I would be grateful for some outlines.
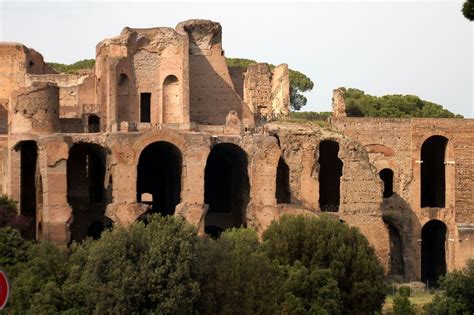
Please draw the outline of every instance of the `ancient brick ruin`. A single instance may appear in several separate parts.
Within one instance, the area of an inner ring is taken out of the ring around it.
[[[332,215],[349,225],[358,227],[368,238],[389,274],[402,280],[434,281],[448,270],[463,266],[468,258],[474,257],[474,152],[473,147],[474,121],[467,119],[374,119],[345,117],[343,98],[335,90],[334,115],[329,128],[271,120],[288,114],[289,96],[288,67],[284,64],[271,69],[265,64],[252,65],[245,69],[227,67],[222,46],[220,24],[203,20],[190,20],[178,24],[176,28],[124,29],[119,36],[102,41],[97,45],[95,69],[74,74],[58,74],[46,64],[39,53],[18,43],[0,43],[0,143],[2,150],[2,192],[19,201],[19,212],[34,222],[24,236],[33,239],[45,239],[61,244],[82,240],[88,236],[98,237],[103,229],[115,225],[126,226],[152,212],[183,217],[201,232],[215,235],[226,228],[244,226],[251,227],[262,233],[271,222],[284,214]]]

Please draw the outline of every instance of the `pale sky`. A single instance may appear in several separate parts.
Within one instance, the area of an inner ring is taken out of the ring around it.
[[[325,111],[330,110],[333,89],[340,86],[359,88],[373,95],[396,94],[413,94],[442,105],[454,112],[474,118],[474,56],[474,23],[464,18],[460,11],[464,0],[453,0],[441,2],[425,1],[418,2],[403,0],[396,2],[377,1],[361,2],[352,1],[336,2],[271,2],[253,3],[249,2],[229,3],[218,2],[210,3],[195,1],[191,3],[137,2],[74,1],[52,2],[31,1],[25,2],[0,0],[0,41],[20,42],[39,51],[47,61],[66,63],[95,57],[95,45],[102,39],[118,35],[124,26],[137,27],[175,26],[178,22],[193,18],[208,19],[220,22],[223,28],[223,44],[226,56],[246,58],[277,64],[286,63],[293,69],[301,71],[310,77],[316,85],[313,91],[307,94],[308,104],[303,110]]]

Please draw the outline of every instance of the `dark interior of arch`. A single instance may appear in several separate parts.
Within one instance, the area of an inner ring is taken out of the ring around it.
[[[448,141],[447,138],[440,136],[432,136],[423,143],[421,150],[421,207],[445,207],[445,156],[446,146]]]
[[[401,237],[399,232],[397,228],[389,223],[388,227],[389,231],[390,247],[390,267],[389,271],[390,275],[403,277],[405,274],[405,269],[403,257],[403,245]]]
[[[24,141],[20,143],[20,213],[27,218],[29,222],[27,227],[22,232],[23,237],[27,239],[32,240],[36,238],[37,209],[36,208],[36,186],[37,152],[37,145],[35,141]]]
[[[106,153],[104,149],[98,145],[85,143],[75,144],[70,150],[67,165],[67,199],[73,210],[73,221],[71,225],[71,240],[81,241],[88,236],[99,237],[96,235],[91,235],[90,231],[97,231],[98,222],[102,224],[102,231],[104,227],[105,213],[105,208],[111,197],[108,192],[110,191],[105,181],[106,163]]]
[[[380,171],[379,175],[383,182],[384,183],[383,198],[388,198],[392,196],[393,194],[393,172],[391,169],[385,168]]]
[[[445,245],[447,228],[443,222],[436,220],[432,220],[425,224],[422,230],[422,245],[421,251],[422,257],[421,262],[422,280],[425,284],[428,280],[429,286],[436,286],[439,277],[445,275],[447,270],[446,261]]]
[[[142,152],[140,156],[137,168],[137,201],[142,203],[142,194],[147,193],[152,195],[151,209],[150,213],[160,213],[163,215],[172,215],[180,201],[181,187],[182,157],[180,150],[171,143],[160,141],[148,145]]]
[[[236,145],[227,143],[215,145],[211,151],[207,160],[205,171],[205,203],[209,205],[209,209],[205,219],[205,229],[213,236],[212,231],[221,231],[233,227],[245,226],[245,212],[249,199],[249,181],[247,169],[248,162],[246,153]]]
[[[100,132],[100,118],[96,115],[90,115],[88,118],[88,132],[91,133],[95,133]]]
[[[320,143],[319,150],[319,157],[318,162],[320,167],[319,174],[319,204],[322,211],[336,212],[339,210],[340,200],[340,178],[342,175],[343,162],[338,158],[339,145],[336,141],[325,140]]]
[[[291,203],[290,181],[289,174],[289,168],[287,164],[281,156],[278,163],[276,181],[276,197],[277,203],[284,203],[288,204]]]

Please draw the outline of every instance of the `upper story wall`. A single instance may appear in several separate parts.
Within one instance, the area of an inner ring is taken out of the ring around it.
[[[179,23],[176,27],[177,32],[188,34],[189,44],[190,110],[190,120],[196,124],[209,125],[225,125],[228,115],[236,112],[243,125],[250,126],[254,125],[253,115],[249,108],[243,101],[235,88],[228,69],[222,47],[222,26],[218,23],[206,20],[189,20]]]
[[[169,28],[134,29],[125,27],[119,36],[100,42],[96,48],[96,64],[97,90],[103,127],[109,129],[114,125],[123,122],[145,122],[155,124],[189,124],[189,98],[188,47],[187,36]]]

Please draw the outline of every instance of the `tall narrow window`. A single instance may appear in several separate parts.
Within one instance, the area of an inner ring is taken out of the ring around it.
[[[319,153],[319,159],[318,161],[320,166],[319,175],[319,190],[320,194],[319,199],[320,208],[322,211],[335,212],[339,211],[340,199],[340,178],[342,175],[343,162],[338,158],[339,146],[337,142],[328,140],[320,142]]]
[[[289,168],[287,164],[284,159],[280,157],[277,169],[276,186],[276,195],[277,203],[287,203],[285,204],[291,203],[291,197],[289,181]]]
[[[442,136],[432,136],[425,141],[422,146],[421,151],[421,207],[436,207],[445,208],[445,155],[448,139]]]
[[[141,93],[140,96],[140,122],[151,122],[151,93]]]
[[[393,172],[391,169],[385,168],[380,171],[379,175],[384,184],[383,197],[384,198],[388,198],[392,196],[393,194]]]

